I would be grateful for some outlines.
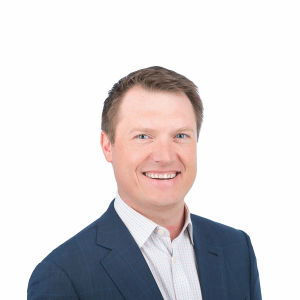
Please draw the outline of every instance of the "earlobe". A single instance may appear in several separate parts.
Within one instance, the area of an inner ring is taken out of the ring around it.
[[[110,141],[107,135],[104,131],[101,131],[101,135],[100,142],[102,149],[103,153],[105,157],[108,162],[112,162],[112,146]]]

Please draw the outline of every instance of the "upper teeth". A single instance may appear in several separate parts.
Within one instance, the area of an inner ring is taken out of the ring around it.
[[[168,173],[163,174],[147,173],[145,173],[146,176],[150,178],[168,179],[169,178],[171,179],[175,177],[176,175],[176,173],[170,174],[171,173],[167,174]]]

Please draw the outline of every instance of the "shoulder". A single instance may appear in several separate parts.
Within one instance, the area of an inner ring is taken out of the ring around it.
[[[83,270],[89,268],[86,264],[87,253],[87,249],[93,249],[95,244],[92,242],[95,238],[97,230],[98,219],[80,232],[56,248],[39,263],[33,271],[29,280],[27,294],[29,299],[42,299],[37,297],[46,294],[49,296],[55,294],[59,294],[63,297],[66,293],[71,299],[77,299],[75,290],[70,278],[72,273],[73,277],[77,274],[77,272],[85,274]]]
[[[43,259],[43,262],[50,262],[59,265],[64,261],[68,260],[71,256],[75,256],[80,254],[84,249],[91,248],[95,247],[95,242],[97,231],[97,229],[100,218],[99,218],[78,233],[56,248],[49,254]]]
[[[101,277],[103,280],[103,269],[94,267],[100,265],[100,261],[111,251],[108,247],[110,243],[118,233],[122,233],[122,226],[117,227],[118,221],[112,202],[107,211],[102,216],[55,249],[38,264],[31,275],[28,285],[28,299],[42,299],[40,298],[34,298],[38,295],[56,295],[67,296],[63,299],[78,299],[74,287],[79,290],[86,290],[86,281],[89,277],[91,272],[97,270],[98,274],[93,280],[96,281]],[[101,244],[104,239],[104,243]]]
[[[244,231],[213,221],[197,215],[191,214],[191,218],[192,222],[194,228],[201,232],[201,235],[209,239],[213,242],[213,241],[220,246],[229,246],[230,244],[234,244],[238,243],[247,244],[249,237]]]
[[[96,251],[100,247],[96,244],[97,238],[97,234],[101,231],[107,231],[106,225],[109,219],[113,218],[114,211],[113,210],[113,201],[110,206],[106,212],[99,218],[90,224],[82,230],[62,244],[56,248],[48,255],[43,259],[42,263],[45,262],[52,263],[58,266],[63,266],[74,259],[74,264],[85,260],[85,256]],[[101,252],[104,254],[106,253],[105,249]]]

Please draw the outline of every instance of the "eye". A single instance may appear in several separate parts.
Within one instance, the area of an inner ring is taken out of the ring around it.
[[[144,134],[141,134],[136,137],[139,139],[147,139],[148,137],[148,136]]]
[[[177,137],[181,139],[185,138],[188,136],[185,134],[178,134]]]

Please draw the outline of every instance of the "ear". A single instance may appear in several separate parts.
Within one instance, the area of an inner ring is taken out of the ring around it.
[[[104,131],[101,131],[101,137],[100,142],[103,152],[103,153],[105,157],[108,162],[112,162],[112,146],[110,141],[107,135]]]

